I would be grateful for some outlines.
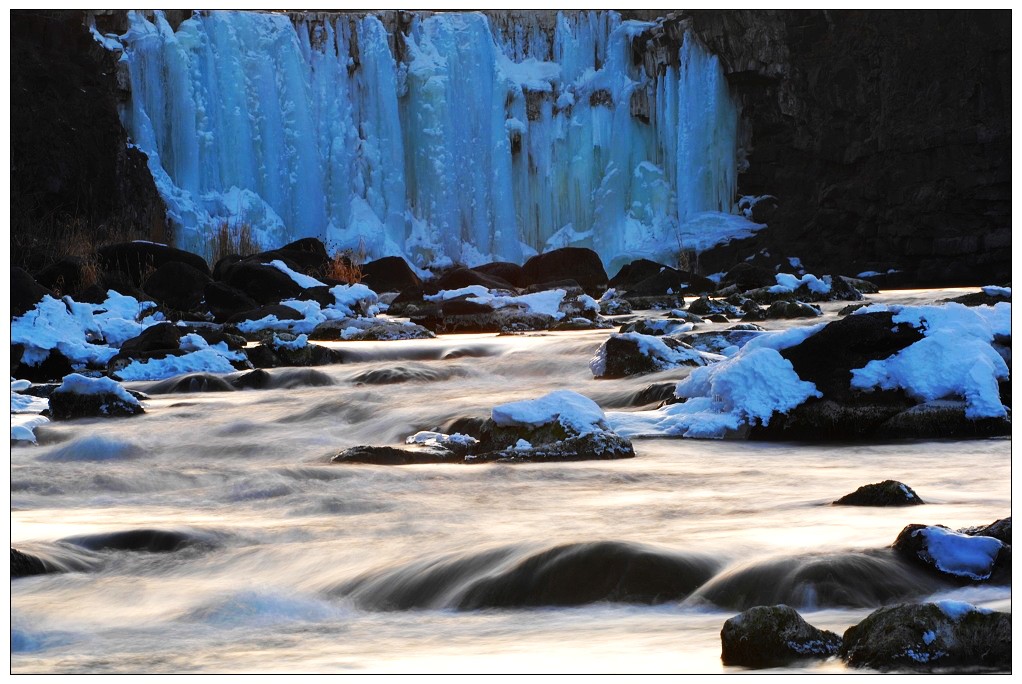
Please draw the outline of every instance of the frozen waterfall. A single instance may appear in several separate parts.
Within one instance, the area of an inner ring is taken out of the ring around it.
[[[174,31],[161,13],[130,13],[130,29],[121,39],[131,81],[131,101],[123,115],[134,144],[146,152],[180,246],[202,253],[210,235],[221,225],[247,225],[266,247],[308,235],[322,238],[330,250],[363,246],[371,257],[401,253],[420,266],[505,260],[519,262],[537,252],[563,246],[592,246],[610,267],[641,256],[672,263],[680,248],[701,249],[727,235],[756,226],[730,214],[735,200],[738,114],[717,59],[686,36],[675,65],[651,77],[632,59],[631,41],[652,24],[621,20],[615,12],[559,13],[553,30],[526,23],[503,28],[479,12],[415,15],[405,33],[392,36],[374,14],[337,14],[293,19],[283,14],[217,11],[196,13]]]

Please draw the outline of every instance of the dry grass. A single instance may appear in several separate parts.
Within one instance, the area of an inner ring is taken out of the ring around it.
[[[251,226],[246,223],[236,223],[225,220],[208,231],[207,248],[206,258],[208,263],[212,266],[225,256],[234,255],[248,256],[260,252],[260,246],[253,238]]]
[[[363,277],[362,267],[366,259],[366,252],[364,244],[360,239],[359,247],[355,249],[350,248],[335,251],[331,260],[327,265],[324,275],[329,278],[349,284],[360,283]]]

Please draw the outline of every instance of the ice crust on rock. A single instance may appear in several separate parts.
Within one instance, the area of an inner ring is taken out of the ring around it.
[[[938,569],[949,574],[976,580],[986,579],[990,576],[997,556],[1002,546],[1001,542],[993,537],[973,536],[961,534],[935,526],[930,526],[913,532],[915,536],[924,536],[927,552]]]

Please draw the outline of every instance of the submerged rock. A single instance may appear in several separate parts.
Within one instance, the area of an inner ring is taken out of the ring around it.
[[[944,671],[950,668],[972,671],[976,669],[1011,670],[1011,614],[989,611],[956,601],[942,601],[917,605],[903,604],[881,608],[844,633],[840,654],[852,667],[867,667],[884,671],[893,670],[927,671],[937,669]]]
[[[334,463],[358,463],[380,465],[402,465],[440,463],[461,462],[463,459],[447,449],[407,449],[384,446],[356,446],[340,452],[330,460]]]
[[[885,480],[885,481],[862,486],[852,493],[846,495],[835,501],[833,505],[862,506],[890,507],[920,505],[925,503],[911,488],[904,484],[893,480]]]
[[[29,576],[52,573],[57,571],[42,560],[32,555],[23,552],[11,547],[10,573],[11,579]]]
[[[721,632],[722,651],[721,660],[727,665],[761,668],[782,666],[799,660],[812,658],[823,659],[836,655],[841,645],[841,637],[833,632],[818,629],[807,623],[794,609],[784,605],[754,607],[726,621]]]

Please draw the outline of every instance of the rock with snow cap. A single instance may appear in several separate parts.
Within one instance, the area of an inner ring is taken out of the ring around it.
[[[987,670],[1011,670],[1011,615],[979,608],[959,601],[941,601],[936,603],[902,604],[880,608],[844,632],[840,653],[850,666],[884,671],[901,670],[911,671],[972,672]]]
[[[66,420],[87,417],[102,417],[131,416],[145,413],[139,400],[114,380],[107,378],[89,378],[79,374],[69,374],[64,380],[49,396],[50,410],[51,417],[55,420]]]
[[[794,608],[784,605],[754,607],[726,621],[721,632],[722,653],[721,660],[725,665],[758,668],[776,667],[807,659],[824,659],[836,655],[841,644],[841,637],[835,633],[815,628],[804,620]]]
[[[654,336],[631,332],[611,335],[600,347],[589,365],[595,378],[618,378],[660,371],[681,366],[701,366],[707,364],[707,359],[716,360],[715,356],[703,354],[684,343],[670,336]]]
[[[1011,547],[994,537],[976,536],[958,533],[939,525],[910,524],[901,531],[893,545],[893,549],[903,557],[950,581],[962,584],[978,582],[997,584],[1010,583],[1011,561]]]

